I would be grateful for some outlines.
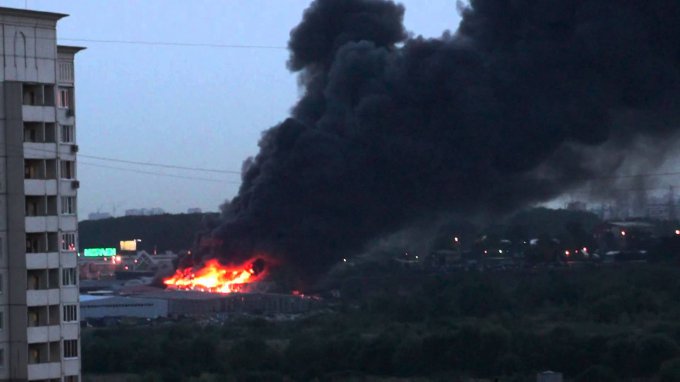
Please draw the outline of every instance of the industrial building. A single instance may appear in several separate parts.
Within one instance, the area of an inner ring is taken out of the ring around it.
[[[121,296],[91,296],[85,295],[81,297],[81,319],[83,320],[113,317],[127,317],[148,318],[153,319],[161,317],[167,317],[168,313],[168,302],[165,300],[143,299]]]
[[[189,291],[166,290],[155,288],[147,288],[138,294],[127,296],[82,296],[81,301],[82,321],[94,318],[121,317],[154,318],[166,317],[199,316],[218,314],[294,314],[307,312],[318,305],[318,300],[309,297],[296,295],[265,293],[241,293],[221,294]]]
[[[0,75],[0,206],[0,381],[57,381],[72,382],[80,380],[80,337],[76,248],[77,244],[77,190],[79,186],[76,174],[76,138],[74,72],[74,55],[83,48],[56,45],[56,24],[65,14],[0,7],[0,49],[3,66]]]

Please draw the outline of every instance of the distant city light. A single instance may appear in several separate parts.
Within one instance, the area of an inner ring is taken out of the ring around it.
[[[676,229],[675,232],[676,235],[680,235],[680,229]]]
[[[621,236],[626,236],[626,232],[624,231],[619,232],[621,233]]]
[[[568,250],[566,250],[565,253],[566,256],[570,256],[570,251]]]
[[[83,253],[85,257],[102,257],[115,256],[116,254],[116,249],[114,248],[86,248]]]
[[[343,262],[347,262],[347,259],[345,258],[343,258]]]

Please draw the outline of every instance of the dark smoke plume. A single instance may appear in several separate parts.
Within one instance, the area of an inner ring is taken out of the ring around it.
[[[302,22],[291,32],[289,69],[298,73],[305,92],[288,119],[264,133],[258,155],[247,163],[239,195],[223,207],[223,221],[214,234],[222,244],[211,254],[234,260],[264,250],[311,279],[342,257],[358,252],[372,239],[396,231],[413,221],[447,213],[489,215],[509,212],[528,204],[547,200],[588,181],[589,177],[613,173],[621,162],[611,157],[625,157],[638,140],[668,141],[678,129],[680,106],[680,2],[673,0],[473,0],[464,10],[458,32],[444,33],[440,39],[410,38],[403,26],[404,7],[387,0],[315,0],[305,13]]]

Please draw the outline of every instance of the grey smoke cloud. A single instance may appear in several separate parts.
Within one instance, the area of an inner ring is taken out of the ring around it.
[[[239,195],[223,207],[223,220],[213,234],[223,243],[210,255],[236,260],[264,250],[310,279],[344,257],[360,251],[370,240],[406,227],[413,221],[447,213],[466,214],[501,214],[556,196],[587,181],[588,177],[616,170],[619,161],[607,160],[610,155],[622,155],[643,137],[648,142],[667,141],[677,132],[680,95],[680,5],[677,1],[567,0],[536,1],[474,0],[464,9],[459,30],[436,39],[409,37],[402,24],[405,8],[387,0],[317,0],[307,9],[300,24],[291,31],[289,68],[298,74],[305,92],[286,120],[263,133],[258,155],[248,160]]]

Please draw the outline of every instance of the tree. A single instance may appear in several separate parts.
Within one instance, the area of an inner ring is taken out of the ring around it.
[[[670,360],[665,361],[661,366],[659,372],[659,382],[673,382],[680,381],[680,358],[675,358]]]

